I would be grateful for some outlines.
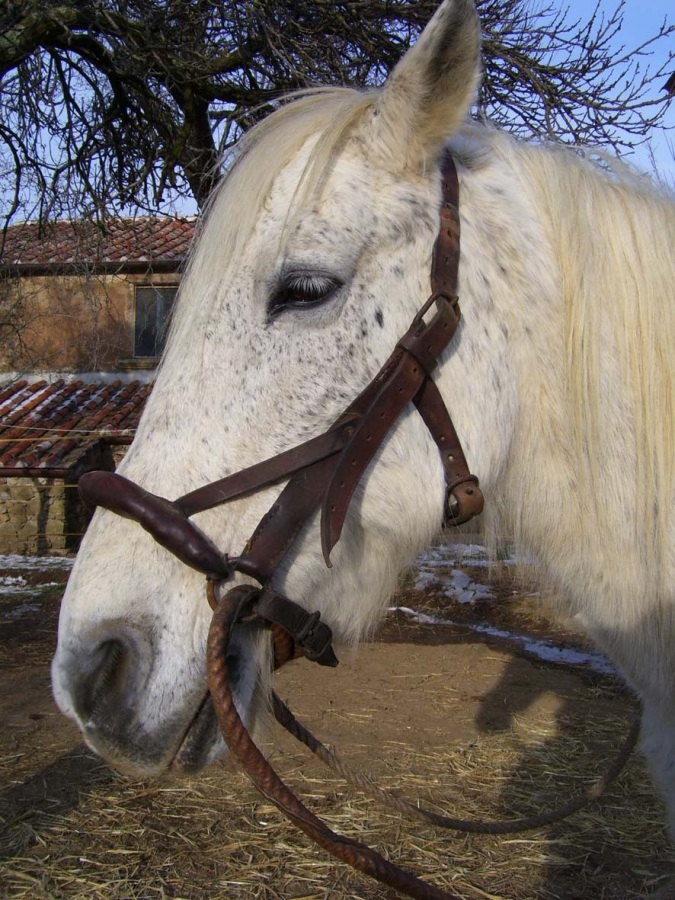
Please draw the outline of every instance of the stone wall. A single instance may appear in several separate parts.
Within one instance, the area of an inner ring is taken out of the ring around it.
[[[176,273],[118,274],[93,275],[85,272],[78,275],[46,275],[7,278],[0,293],[0,314],[6,306],[6,318],[11,314],[12,327],[0,342],[0,372],[114,372],[134,370],[135,287],[150,286],[177,286],[180,278]]]
[[[127,445],[111,446],[105,441],[98,441],[81,457],[78,467],[65,477],[0,476],[0,554],[28,554],[63,555],[76,550],[93,512],[80,501],[77,489],[77,478],[80,473],[95,469],[113,471],[128,449]]]
[[[76,496],[76,485],[65,483],[64,479],[28,477],[0,477],[0,553],[25,554],[49,553],[58,555],[76,547],[80,538],[70,530],[80,528],[74,509],[78,506]]]

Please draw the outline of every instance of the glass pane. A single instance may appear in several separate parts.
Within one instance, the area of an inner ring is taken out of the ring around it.
[[[134,351],[135,356],[144,357],[155,357],[161,355],[164,346],[174,300],[177,291],[176,287],[138,287],[136,291],[136,297]]]

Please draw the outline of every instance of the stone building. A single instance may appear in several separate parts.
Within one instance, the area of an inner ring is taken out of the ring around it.
[[[180,278],[180,270],[195,228],[195,219],[142,217],[134,219],[115,219],[106,223],[105,228],[88,221],[22,224],[9,228],[0,244],[0,372],[24,374],[32,372],[135,372],[156,367]]]
[[[109,221],[104,230],[88,222],[16,225],[7,231],[0,255],[0,553],[63,553],[76,549],[90,514],[79,501],[76,486],[80,473],[97,468],[114,469],[131,441],[152,382],[180,278],[180,273],[195,226],[195,220],[172,218]]]

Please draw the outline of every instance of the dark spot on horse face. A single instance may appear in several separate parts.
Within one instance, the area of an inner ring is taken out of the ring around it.
[[[375,315],[375,319],[377,323],[380,327],[384,327],[384,317],[382,311],[379,309],[377,309]]]

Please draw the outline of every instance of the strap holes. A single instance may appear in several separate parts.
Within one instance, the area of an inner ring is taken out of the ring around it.
[[[448,459],[450,462],[454,462],[454,457],[452,454],[448,454]]]
[[[350,463],[352,467],[356,466],[357,461],[356,458],[353,458]]]

